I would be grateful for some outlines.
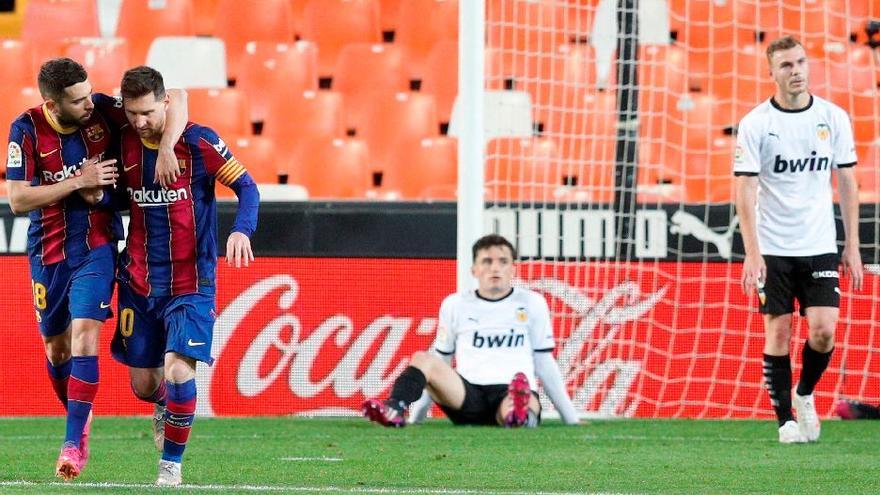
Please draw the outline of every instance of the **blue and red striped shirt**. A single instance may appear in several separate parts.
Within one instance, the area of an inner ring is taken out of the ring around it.
[[[215,180],[239,192],[246,189],[249,207],[245,208],[245,197],[240,193],[239,220],[233,229],[250,236],[256,228],[258,196],[255,184],[245,169],[234,157],[226,145],[212,129],[189,122],[174,149],[182,171],[176,182],[166,189],[153,182],[158,151],[157,146],[143,141],[131,126],[122,128],[119,193],[125,193],[130,214],[126,247],[120,258],[119,279],[129,284],[135,292],[145,296],[166,296],[193,293],[214,294],[217,259],[217,224],[215,190]]]
[[[120,126],[124,125],[126,121],[120,100],[103,94],[93,94],[95,109],[86,125],[65,127],[54,120],[44,105],[29,109],[12,123],[8,145],[7,180],[29,181],[32,186],[53,184],[74,175],[87,159],[97,156],[107,159],[105,154]],[[29,213],[28,252],[31,261],[49,265],[68,259],[76,260],[87,254],[89,250],[122,238],[122,227],[118,213],[87,204],[79,194],[72,194],[64,200]]]

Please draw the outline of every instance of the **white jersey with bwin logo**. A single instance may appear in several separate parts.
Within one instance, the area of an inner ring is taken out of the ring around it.
[[[809,106],[800,110],[784,110],[771,98],[757,106],[742,119],[739,125],[734,162],[734,174],[758,175],[757,212],[756,219],[759,248],[762,255],[791,256],[810,256],[837,252],[835,222],[833,212],[831,174],[833,169],[854,165],[857,161],[851,124],[845,111],[827,100],[811,95]]]
[[[441,304],[437,334],[434,346],[438,352],[448,355],[454,354],[456,359],[456,371],[465,379],[473,384],[484,385],[509,383],[517,371],[525,373],[533,390],[537,389],[533,356],[533,352],[551,352],[554,347],[553,331],[548,306],[544,297],[533,291],[517,287],[505,298],[495,301],[483,299],[473,291],[453,294],[447,297]]]

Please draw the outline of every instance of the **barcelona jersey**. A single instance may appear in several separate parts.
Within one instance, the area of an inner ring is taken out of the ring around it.
[[[213,294],[217,261],[217,229],[215,181],[231,187],[237,182],[253,182],[244,167],[236,160],[222,139],[211,129],[189,122],[174,149],[182,173],[174,183],[166,189],[154,181],[158,147],[143,140],[131,126],[123,127],[120,145],[120,179],[117,193],[126,195],[130,216],[126,249],[120,257],[118,278],[140,295],[154,297],[196,293]]]
[[[44,105],[27,110],[12,123],[8,145],[7,180],[29,181],[32,186],[48,185],[60,182],[75,174],[90,157],[108,158],[106,154],[117,131],[126,121],[120,100],[103,94],[92,94],[95,109],[87,123],[81,126],[66,127],[55,121]],[[63,200],[43,208],[32,210],[29,214],[28,253],[32,263],[50,265],[67,259],[74,261],[80,259],[92,249],[122,238],[121,222],[118,214],[86,203],[79,194],[73,193]]]

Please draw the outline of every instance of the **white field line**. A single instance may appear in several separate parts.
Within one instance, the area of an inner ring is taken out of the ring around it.
[[[221,484],[199,485],[192,485],[184,484],[178,488],[190,491],[221,492],[230,491],[279,492],[335,493],[348,494],[378,494],[439,495],[627,495],[618,493],[592,492],[502,491],[495,491],[482,489],[442,489],[403,487],[386,488],[376,487],[345,487],[323,486],[312,487],[300,486],[270,485],[227,485]],[[27,481],[0,481],[0,487],[37,487],[42,486],[63,487],[69,490],[78,488],[89,489],[109,489],[166,490],[166,488],[149,484],[127,483],[70,483],[56,482],[42,483]]]
[[[297,462],[340,462],[344,460],[342,458],[332,457],[282,457],[278,459],[282,461]]]

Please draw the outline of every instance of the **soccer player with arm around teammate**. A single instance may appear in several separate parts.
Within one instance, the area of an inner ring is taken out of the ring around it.
[[[855,290],[861,290],[863,271],[859,250],[857,188],[853,167],[857,162],[850,121],[843,109],[808,92],[809,63],[803,46],[790,36],[770,42],[767,50],[770,72],[777,86],[775,94],[748,113],[739,124],[734,164],[737,192],[736,201],[745,251],[741,283],[746,294],[757,290],[765,325],[765,343],[763,351],[764,378],[778,421],[780,443],[800,443],[816,441],[821,434],[813,396],[813,390],[831,359],[840,301],[836,228],[833,209],[831,174],[837,172],[844,231],[846,240],[841,262]],[[802,372],[793,397],[790,352],[795,299],[808,322],[809,336],[802,349]],[[797,421],[790,410],[793,402],[797,413]]]
[[[115,241],[121,238],[122,229],[119,215],[92,206],[73,191],[86,195],[116,182],[115,160],[108,160],[106,154],[124,118],[119,101],[103,94],[93,94],[85,68],[69,58],[51,59],[41,66],[38,84],[44,103],[23,113],[12,123],[8,148],[8,182],[12,212],[29,214],[28,250],[36,314],[47,358],[47,367],[55,394],[68,411],[65,440],[56,463],[56,475],[66,480],[77,478],[89,459],[88,439],[92,405],[98,386],[97,356],[100,328],[108,316],[115,265]]]
[[[479,283],[477,291],[449,295],[441,305],[434,352],[415,352],[409,365],[394,382],[390,396],[387,400],[368,399],[362,406],[363,416],[384,426],[403,427],[413,406],[412,417],[419,418],[431,401],[419,400],[425,390],[454,424],[499,425],[508,427],[539,426],[541,406],[534,388],[536,375],[566,424],[577,424],[579,419],[568,395],[560,372],[552,353],[554,347],[553,330],[548,306],[543,296],[528,289],[513,286],[515,250],[509,241],[499,235],[486,235],[474,243],[472,273]],[[450,367],[453,355],[456,359],[456,369]]]
[[[118,325],[111,347],[113,357],[129,367],[133,390],[141,397],[163,387],[167,392],[161,457],[157,485],[173,486],[181,483],[181,462],[194,418],[196,399],[196,361],[212,364],[211,349],[215,310],[217,243],[215,180],[234,190],[239,201],[236,219],[226,243],[226,262],[236,267],[247,266],[254,259],[249,238],[256,229],[259,198],[256,184],[214,130],[189,122],[174,149],[181,173],[166,189],[153,182],[157,145],[167,129],[164,116],[168,101],[161,73],[142,65],[126,72],[121,83],[123,106],[130,125],[122,129],[120,144],[120,175],[118,192],[124,195],[131,217],[125,251],[120,255],[118,275]]]

